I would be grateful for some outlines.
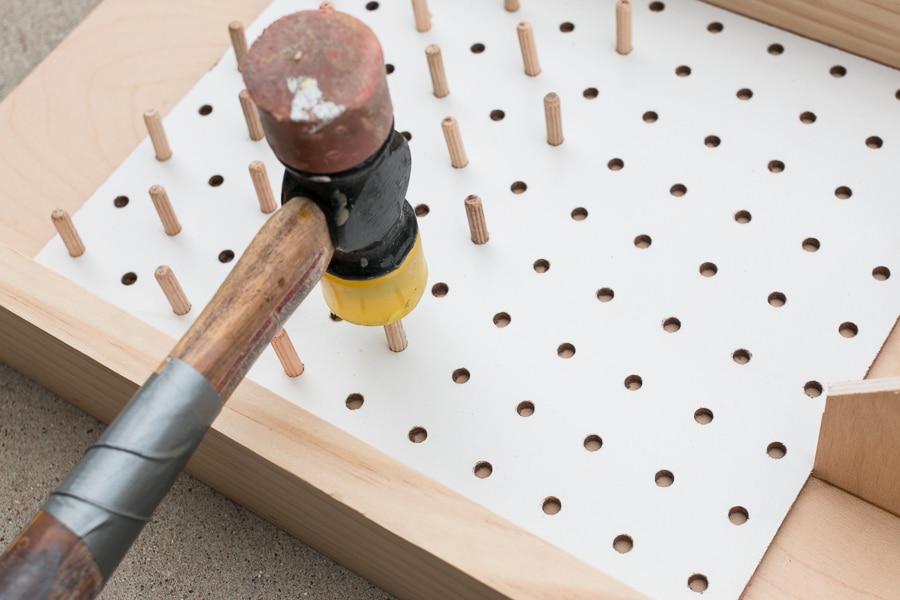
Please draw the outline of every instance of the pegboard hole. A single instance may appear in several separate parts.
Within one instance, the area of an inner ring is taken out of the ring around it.
[[[745,210],[739,210],[734,215],[734,219],[737,223],[742,224],[748,224],[752,220],[752,216],[750,212]]]
[[[123,208],[129,204],[130,200],[128,196],[123,195],[119,195],[114,198],[113,203],[116,208]]]
[[[716,264],[711,262],[705,262],[700,265],[699,270],[700,274],[705,277],[712,277],[716,275],[718,271],[718,268]]]
[[[554,496],[549,496],[543,500],[542,505],[542,509],[545,514],[550,515],[555,515],[560,512],[562,507],[560,499]]]
[[[645,234],[641,234],[634,238],[633,242],[635,247],[641,249],[646,249],[650,247],[652,243],[652,240],[650,236]]]
[[[395,67],[394,65],[390,63],[386,63],[385,66],[385,73],[389,75],[395,72]]]
[[[820,382],[813,380],[804,383],[804,393],[811,398],[815,398],[821,396],[824,390],[822,385]]]
[[[847,73],[847,69],[840,65],[836,65],[831,68],[829,72],[832,76],[836,78],[840,78],[844,77]]]
[[[705,575],[698,573],[693,573],[688,579],[688,587],[692,592],[703,593],[708,589],[709,585],[708,579]]]
[[[470,380],[470,372],[465,368],[458,368],[453,371],[452,375],[452,379],[454,383],[460,384],[464,384]]]
[[[779,442],[771,442],[767,447],[766,451],[768,456],[775,460],[781,459],[785,456],[787,452],[787,448],[783,443]]]
[[[598,435],[594,434],[589,434],[583,441],[583,445],[586,450],[590,452],[596,452],[602,448],[603,442],[602,438]]]
[[[681,65],[676,68],[675,72],[677,76],[682,77],[686,77],[690,75],[692,71],[690,67],[686,65]]]
[[[768,45],[767,52],[771,55],[777,56],[783,54],[784,50],[783,45],[776,43]]]
[[[817,252],[821,246],[820,241],[816,238],[811,237],[803,240],[802,245],[803,250],[810,252]]]
[[[208,104],[203,104],[205,105],[200,106],[198,110],[198,113],[202,116],[206,116],[212,113],[213,112],[213,108],[212,106]]]
[[[415,206],[414,210],[416,217],[423,217],[429,214],[431,208],[426,204],[419,204]]]
[[[649,9],[653,12],[662,12],[665,8],[665,3],[658,1],[654,1],[649,4]]]
[[[578,221],[582,221],[586,219],[588,215],[587,209],[583,207],[577,207],[571,211],[570,215],[573,220]]]
[[[485,50],[485,45],[482,43],[475,43],[470,47],[470,51],[475,54],[479,54],[484,52]]]
[[[613,158],[608,162],[608,166],[609,170],[614,171],[618,171],[624,168],[624,161],[620,158]]]
[[[491,463],[487,461],[478,461],[473,468],[473,472],[475,476],[481,479],[487,478],[491,476],[493,471],[493,468]]]
[[[132,272],[128,272],[121,276],[121,284],[128,286],[132,285],[137,282],[138,277],[136,273]]]
[[[780,173],[784,171],[785,167],[784,161],[776,160],[771,160],[767,166],[769,171],[773,173]]]
[[[533,268],[535,272],[540,273],[544,273],[548,271],[550,267],[550,262],[545,259],[537,259],[533,264]]]
[[[672,333],[676,332],[680,330],[682,325],[681,321],[676,317],[669,317],[663,321],[662,325],[663,329],[667,332]]]
[[[510,189],[514,194],[520,194],[524,193],[527,189],[527,184],[522,181],[516,181],[511,184]]]
[[[840,186],[836,188],[834,193],[837,198],[843,200],[849,199],[853,195],[852,189],[847,186]]]
[[[873,149],[880,149],[883,145],[883,141],[881,137],[877,136],[869,136],[865,142],[867,147]]]
[[[744,365],[750,362],[752,355],[747,349],[740,348],[736,350],[732,353],[732,358],[734,362],[740,365]]]
[[[707,29],[708,32],[716,34],[722,32],[724,28],[723,24],[719,22],[712,22],[708,24]]]
[[[799,117],[802,123],[807,124],[811,124],[816,122],[817,118],[816,114],[810,111],[806,111],[801,113]]]
[[[671,195],[675,197],[680,197],[684,196],[687,192],[687,187],[683,184],[679,183],[672,185],[669,191]]]
[[[714,135],[709,135],[704,138],[704,142],[705,146],[712,148],[716,148],[721,144],[721,140],[718,136]]]
[[[625,378],[624,383],[625,388],[631,391],[637,391],[642,387],[643,383],[641,375],[632,374]]]
[[[596,295],[597,299],[601,302],[608,302],[614,299],[615,295],[614,291],[611,288],[605,287],[597,290]]]
[[[573,23],[569,22],[564,22],[559,25],[559,30],[564,33],[569,33],[575,30],[575,26]]]
[[[568,359],[574,356],[576,352],[575,346],[570,343],[563,343],[558,346],[557,351],[557,355],[561,358]]]
[[[745,507],[739,506],[730,507],[728,514],[729,521],[733,524],[739,526],[745,524],[749,518],[749,512]]]
[[[428,435],[426,429],[420,426],[416,426],[409,430],[408,435],[409,440],[414,443],[421,443],[426,440]]]
[[[737,98],[741,100],[748,100],[752,98],[753,94],[752,90],[748,88],[743,88],[738,90],[736,94]]]
[[[714,418],[714,414],[709,408],[701,407],[694,412],[694,421],[701,425],[706,425],[712,422]]]
[[[594,87],[587,87],[583,92],[583,97],[587,99],[596,99],[599,94],[599,90]]]
[[[856,336],[859,332],[858,326],[854,323],[849,321],[841,324],[838,329],[841,336],[847,338],[851,338]]]
[[[654,481],[658,487],[670,487],[674,482],[674,475],[671,471],[667,470],[660,470],[655,474]]]
[[[500,109],[495,109],[490,112],[490,116],[491,120],[496,121],[502,121],[505,117],[505,112]]]
[[[501,328],[507,327],[511,321],[511,317],[508,313],[504,312],[497,312],[493,317],[493,323],[496,327]]]
[[[216,174],[209,178],[208,183],[211,187],[217,187],[221,186],[224,182],[224,177],[220,175]]]
[[[642,115],[642,119],[648,123],[654,123],[659,119],[658,114],[654,111],[647,111]]]
[[[375,1],[371,1],[366,3],[365,8],[370,11],[378,10],[379,6],[379,2]]]
[[[613,548],[621,554],[629,553],[633,548],[634,545],[632,537],[626,534],[620,534],[614,538],[613,543]]]
[[[890,269],[885,266],[877,266],[872,270],[872,274],[873,278],[879,281],[883,281],[889,279],[891,275]]]
[[[769,305],[776,307],[781,307],[785,305],[786,301],[786,295],[781,292],[777,291],[770,293],[767,299]]]
[[[235,258],[235,254],[232,250],[227,249],[220,252],[218,256],[219,262],[225,264],[231,262]]]
[[[528,417],[533,415],[535,410],[535,406],[533,402],[525,400],[519,403],[516,410],[518,415],[524,417]]]
[[[359,393],[352,393],[347,396],[345,402],[345,406],[350,410],[357,410],[363,406],[364,402],[364,396]]]
[[[436,282],[432,287],[431,292],[434,297],[439,298],[445,297],[449,291],[449,287],[447,283],[441,282]]]

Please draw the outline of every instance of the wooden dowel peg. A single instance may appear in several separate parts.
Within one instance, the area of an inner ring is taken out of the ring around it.
[[[544,98],[544,105],[547,139],[548,144],[555,146],[562,144],[564,139],[563,135],[561,117],[560,98],[556,93],[550,92]]]
[[[177,234],[181,231],[181,225],[176,216],[169,200],[167,192],[163,186],[157,184],[149,187],[149,194],[164,227],[166,234],[173,236]]]
[[[517,11],[520,7],[519,0],[504,0],[504,6],[505,10],[509,12],[513,12]]]
[[[481,197],[474,195],[469,195],[464,201],[472,242],[479,245],[486,243],[489,239],[489,234],[486,225]]]
[[[284,328],[282,328],[273,338],[271,344],[283,368],[286,375],[290,377],[296,377],[300,375],[304,372],[305,368],[296,351],[292,342]]]
[[[169,145],[160,114],[154,109],[150,109],[145,111],[143,116],[148,133],[154,148],[157,160],[162,161],[168,160],[172,155],[172,151]]]
[[[434,44],[427,46],[425,51],[433,88],[434,95],[439,98],[445,97],[449,94],[449,90],[446,78],[440,46]]]
[[[261,211],[267,214],[274,212],[277,208],[277,204],[275,200],[270,182],[268,177],[266,168],[264,163],[257,159],[249,164],[249,171],[258,199]]]
[[[430,30],[431,26],[431,19],[427,4],[427,0],[412,0],[412,4],[414,13],[416,28],[419,32],[426,32]]]
[[[238,70],[240,70],[242,61],[248,50],[246,36],[243,24],[238,21],[232,21],[228,27],[231,40],[236,60]]]
[[[536,50],[532,26],[527,22],[520,22],[517,26],[517,33],[524,65],[525,73],[530,76],[537,76],[541,71]]]
[[[257,141],[264,137],[264,131],[262,127],[257,108],[255,104],[251,98],[248,90],[244,89],[239,93],[239,98],[244,116],[248,129],[250,140]]]
[[[404,328],[401,319],[389,324],[384,325],[384,329],[389,349],[394,352],[401,352],[407,348],[408,343]]]
[[[632,52],[632,7],[629,0],[618,0],[616,6],[616,48],[617,52],[624,55]]]
[[[154,274],[157,281],[176,315],[183,315],[188,313],[191,308],[191,304],[188,300],[182,288],[170,267],[166,265],[162,265],[157,268]]]
[[[455,168],[464,168],[468,163],[468,159],[463,144],[458,124],[455,118],[448,116],[443,119],[441,125],[450,156],[451,165]]]
[[[75,257],[81,256],[84,252],[85,248],[83,243],[74,225],[68,212],[60,208],[55,210],[51,214],[51,219],[65,246],[70,256]]]

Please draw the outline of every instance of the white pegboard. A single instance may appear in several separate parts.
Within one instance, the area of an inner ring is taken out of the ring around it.
[[[624,57],[614,51],[614,1],[525,2],[517,13],[504,12],[501,1],[432,2],[432,31],[416,33],[409,2],[342,0],[337,7],[369,23],[383,42],[398,130],[412,134],[413,173],[408,200],[429,209],[419,220],[432,284],[446,283],[446,296],[427,294],[405,323],[411,346],[400,355],[388,351],[381,331],[333,321],[319,293],[311,294],[287,327],[308,369],[296,380],[285,377],[272,351],[262,357],[250,376],[272,390],[655,598],[693,598],[687,579],[698,573],[709,579],[705,597],[737,599],[811,469],[824,399],[806,394],[807,383],[861,379],[898,314],[898,277],[875,278],[872,269],[897,271],[898,154],[892,134],[900,128],[900,73],[707,5],[685,0],[634,4],[634,52]],[[234,263],[218,262],[223,249],[239,254],[266,218],[258,209],[246,165],[263,159],[277,187],[281,169],[264,142],[250,142],[236,96],[243,86],[230,50],[164,120],[175,157],[160,164],[146,139],[73,218],[88,247],[84,257],[70,259],[58,238],[48,243],[38,260],[173,335],[181,335]],[[195,307],[187,317],[174,316],[152,277],[159,264],[171,265]],[[482,247],[470,243],[462,200],[472,192],[483,197],[491,240]],[[532,22],[543,72],[532,79],[523,72],[514,26],[523,19]],[[166,237],[146,191],[155,182],[166,186],[184,231]],[[471,163],[464,169],[451,169],[439,122],[448,114],[457,118]],[[542,98],[550,90],[561,95],[565,143],[555,148],[545,143]],[[423,48],[432,42],[441,45],[451,92],[444,100],[433,97]],[[248,30],[250,41],[277,16],[318,3],[277,1]],[[746,508],[750,519],[738,526],[728,519],[731,507]],[[631,536],[634,549],[620,554],[613,546],[618,535]],[[546,515],[541,504],[549,496],[561,500],[559,514]],[[788,448],[780,460],[766,454],[773,441]],[[349,411],[345,401],[353,393],[363,395],[362,407]],[[654,482],[660,470],[675,475],[668,488]],[[424,443],[409,441],[414,426],[428,431]],[[845,321],[858,326],[855,338],[838,333]],[[491,463],[490,477],[474,475],[480,461]],[[576,348],[571,359],[556,355],[564,342]],[[774,291],[787,296],[780,308],[766,301]],[[591,434],[603,439],[598,451],[584,448]],[[697,409],[712,411],[710,424],[696,422]],[[747,365],[732,360],[737,349],[750,351]],[[492,323],[500,311],[512,317],[506,328]],[[533,415],[519,416],[517,405],[533,402]],[[461,367],[471,374],[462,385],[451,377]],[[613,300],[599,302],[599,288],[613,289]],[[662,326],[672,316],[682,324],[674,333]],[[718,268],[711,278],[699,273],[707,261]],[[549,260],[550,270],[538,274],[532,263]],[[133,286],[119,283],[126,272],[138,274]],[[624,384],[634,374],[643,382],[635,391]],[[804,250],[807,238],[818,239],[818,251]],[[517,180],[528,185],[521,195],[510,190]],[[635,247],[640,235],[650,236],[650,247]],[[216,173],[225,179],[217,188],[206,183]],[[737,211],[750,212],[750,222],[737,222]],[[688,192],[677,197],[669,190],[680,183]],[[782,172],[769,171],[771,160],[784,163]],[[882,138],[881,148],[868,147],[872,135]],[[123,209],[113,205],[119,195],[130,199]],[[581,221],[570,216],[579,207],[588,213]],[[815,113],[815,123],[801,121],[804,111]]]

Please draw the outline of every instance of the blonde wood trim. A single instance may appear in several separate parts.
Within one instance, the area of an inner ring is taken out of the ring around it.
[[[900,69],[900,4],[893,0],[704,0],[710,3],[824,43]],[[771,40],[762,40],[767,43]]]
[[[618,581],[259,386],[246,380],[230,399],[186,470],[194,476],[401,598],[634,599],[645,598]],[[173,344],[174,340],[9,248],[0,245],[0,328],[6,336],[0,347],[0,359],[108,423]]]

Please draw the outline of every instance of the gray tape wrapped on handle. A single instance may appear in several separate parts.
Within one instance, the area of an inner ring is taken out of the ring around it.
[[[84,458],[45,503],[43,509],[80,537],[92,553],[105,581],[109,578],[185,465],[222,407],[220,396],[199,372],[181,360],[170,357],[160,374],[153,374],[137,392],[102,436],[86,452]]]

